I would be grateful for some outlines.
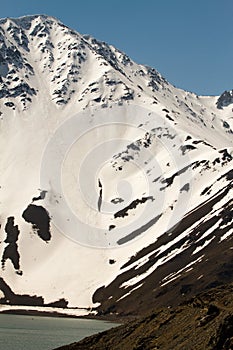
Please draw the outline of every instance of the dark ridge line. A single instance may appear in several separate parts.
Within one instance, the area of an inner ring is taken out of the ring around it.
[[[41,297],[36,296],[24,295],[15,294],[10,287],[4,280],[3,278],[0,278],[0,289],[3,293],[5,297],[0,299],[0,304],[17,305],[37,306],[43,306],[45,300]]]
[[[210,198],[206,200],[202,203],[196,208],[186,214],[181,221],[167,232],[160,236],[157,241],[148,246],[149,247],[144,248],[131,258],[128,262],[124,264],[121,268],[122,269],[129,266],[133,263],[149,253],[154,251],[162,245],[166,244],[170,239],[169,233],[172,233],[173,238],[175,234],[177,236],[181,233],[186,230],[190,227],[198,220],[209,213],[212,209],[214,204],[215,204],[219,201],[228,193],[230,189],[229,184],[225,188],[220,190],[214,195]]]
[[[215,237],[222,236],[217,233],[224,231],[224,233],[230,229],[231,229],[232,225],[227,225],[223,230],[221,227],[229,223],[232,218],[232,213],[229,218],[229,212],[233,213],[232,212],[232,205],[230,205],[231,200],[230,200],[225,204],[226,208],[224,207],[218,215],[215,215],[207,220],[203,219],[203,221],[192,230],[189,235],[181,239],[170,247],[158,255],[156,253],[150,256],[148,262],[149,266],[147,269],[154,265],[159,259],[164,257],[170,253],[174,250],[182,247],[182,245],[187,244],[187,249],[192,249],[192,253],[197,248],[201,246],[211,237]],[[215,225],[219,220],[220,216],[222,218],[222,222],[220,223],[218,228],[211,232],[209,236],[203,237],[201,236],[199,241],[197,243],[195,239],[199,239],[200,231],[205,232]],[[140,270],[137,270],[137,274],[138,272]],[[149,264],[150,262],[151,260],[151,264]]]
[[[162,213],[151,220],[146,224],[142,226],[138,229],[134,231],[128,235],[124,237],[117,241],[117,244],[120,245],[121,245],[128,242],[138,236],[142,233],[146,231],[157,222],[162,215]]]
[[[232,236],[228,238],[220,244],[220,238],[233,227],[233,222],[226,227],[220,228],[225,222],[223,217],[223,223],[211,233],[208,237],[204,237],[197,243],[191,244],[177,256],[172,257],[171,259],[158,267],[151,275],[144,278],[140,283],[144,282],[140,288],[134,290],[130,295],[120,300],[118,300],[126,294],[125,288],[119,288],[122,284],[136,276],[141,275],[157,262],[154,260],[160,258],[165,254],[162,252],[160,257],[155,257],[142,266],[133,268],[124,272],[120,275],[111,283],[106,287],[104,286],[96,290],[93,296],[93,301],[102,303],[98,308],[99,313],[108,314],[109,312],[128,313],[132,310],[135,312],[135,304],[139,299],[141,308],[150,306],[150,302],[148,302],[148,289],[151,300],[151,303],[156,303],[160,296],[163,303],[170,305],[171,302],[176,303],[173,295],[173,299],[168,301],[166,295],[170,297],[174,287],[178,296],[178,302],[185,297],[181,296],[179,300],[181,292],[185,286],[183,281],[191,279],[193,272],[185,271],[185,267],[191,262],[194,261],[197,268],[193,270],[196,276],[194,280],[206,270],[206,264],[211,267],[211,274],[214,273],[220,278],[220,282],[228,278],[232,280],[233,276],[232,271],[232,258],[229,260],[231,265],[228,266],[223,260],[222,265],[222,270],[220,269],[215,273],[215,269],[216,259],[218,255],[216,251],[214,259],[211,254],[212,250],[216,248],[218,252],[225,251],[226,260],[233,254],[229,249],[229,243],[226,241],[232,240]],[[183,273],[173,282],[168,286],[161,286],[165,277],[178,272],[181,268]],[[191,255],[197,247],[203,244],[210,236],[214,238],[206,247],[195,254],[195,258]],[[210,288],[214,281],[212,275],[206,277],[205,284],[206,289]],[[211,217],[207,223],[203,222],[207,229],[214,225]],[[191,234],[198,237],[199,227],[196,227]],[[181,245],[181,241],[173,245],[173,249]],[[221,211],[226,211],[231,210],[232,205],[229,208],[225,208]],[[109,296],[115,296],[111,300],[107,300]],[[126,291],[130,292],[133,288],[129,287]],[[191,291],[196,288],[192,283]],[[214,221],[220,218],[216,215]],[[187,243],[183,238],[182,243]],[[191,235],[186,239],[189,241]],[[161,304],[160,299],[157,303]],[[222,212],[218,214],[221,217]],[[204,228],[200,230],[205,232]],[[147,297],[143,299],[147,294]]]
[[[133,201],[126,207],[122,209],[116,213],[114,214],[114,218],[122,217],[123,219],[126,216],[128,216],[128,210],[134,209],[139,205],[137,204],[142,204],[146,202],[148,200],[154,201],[154,200],[153,196],[150,196],[146,197],[142,197],[142,199],[137,199]]]
[[[192,254],[198,246],[203,245],[207,239],[206,237],[202,238],[199,242],[195,242],[195,239],[198,238],[195,231],[199,232],[199,225],[190,233],[190,235],[182,238],[177,242],[172,245],[162,252],[158,254],[156,252],[149,257],[148,261],[137,269],[133,268],[130,270],[122,273],[121,277],[125,280],[123,276],[127,276],[127,281],[137,276],[143,275],[147,271],[161,259],[164,258],[171,253],[171,252],[181,248],[182,246],[186,244],[187,248],[183,250],[180,254],[185,254],[185,250],[189,250],[189,255],[191,259]],[[203,223],[204,227],[204,230],[207,230],[215,224],[219,220],[220,219],[216,216]],[[174,260],[178,256],[174,256],[174,257],[168,260],[165,264],[170,262]],[[148,275],[144,280],[149,277]],[[212,235],[213,237],[213,232]]]
[[[196,140],[192,141],[193,144],[197,144],[201,143],[207,146],[213,148],[211,149],[218,150],[216,148],[207,142],[203,140]]]
[[[201,193],[201,195],[210,194],[211,191],[214,184],[215,184],[219,181],[224,178],[226,178],[227,181],[229,181],[233,180],[233,170],[231,170],[222,175],[215,181],[209,186],[206,187]]]
[[[175,177],[176,177],[180,175],[185,172],[194,165],[194,163],[197,163],[195,162],[186,166],[180,170],[178,171],[170,177],[160,181],[162,184],[166,184],[167,185],[159,190],[162,190],[171,185],[174,181]]]
[[[66,308],[68,304],[68,302],[66,299],[62,298],[53,302],[48,303],[44,303],[44,298],[41,296],[33,295],[33,296],[26,294],[15,294],[9,285],[5,282],[3,278],[0,277],[0,289],[4,295],[4,297],[0,299],[0,304],[15,305],[34,306],[51,307]]]
[[[185,172],[191,167],[194,169],[195,169],[203,163],[205,165],[207,161],[205,160],[201,160],[203,161],[196,161],[188,165],[177,172],[170,177],[168,178],[166,178],[160,181],[162,184],[165,183],[166,183],[166,187],[163,187],[159,190],[163,190],[167,187],[171,185],[174,181],[175,177],[179,176],[180,175]],[[231,170],[227,173],[229,173],[230,180],[232,176],[233,178],[233,170]],[[216,180],[218,181],[222,178],[226,176],[226,174],[224,174],[218,179]],[[157,178],[157,179],[152,182],[156,182],[159,178]]]

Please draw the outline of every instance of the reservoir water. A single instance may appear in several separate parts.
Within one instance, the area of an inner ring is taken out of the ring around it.
[[[106,321],[102,321],[86,319],[68,318],[43,317],[37,316],[32,316],[0,314],[0,350],[51,350],[57,347],[78,341],[85,337],[111,328],[118,325]]]

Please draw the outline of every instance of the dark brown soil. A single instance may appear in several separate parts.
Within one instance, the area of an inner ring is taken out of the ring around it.
[[[174,308],[170,307],[164,307],[149,314],[135,321],[128,322],[123,325],[87,338],[77,343],[58,348],[60,350],[151,350],[161,349],[162,350],[169,350],[173,349],[180,350],[228,350],[233,349],[233,284],[229,284],[212,289],[192,298],[187,302]]]

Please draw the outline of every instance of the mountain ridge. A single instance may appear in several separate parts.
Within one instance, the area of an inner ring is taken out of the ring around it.
[[[202,255],[208,255],[210,260],[219,252],[224,255],[225,263],[229,264],[231,258],[232,220],[231,192],[232,188],[232,106],[227,93],[213,97],[198,96],[174,87],[153,68],[137,64],[120,51],[87,35],[83,36],[51,17],[35,15],[18,19],[5,19],[0,22],[0,125],[2,157],[0,162],[1,174],[1,238],[0,251],[2,262],[1,304],[10,305],[25,299],[29,305],[39,301],[40,307],[62,300],[70,308],[85,307],[87,315],[92,310],[98,313],[136,313],[148,307],[143,300],[143,294],[156,290],[155,305],[164,304],[164,297],[159,296],[164,284],[177,285],[176,290],[169,298],[182,298],[179,291],[183,285],[199,285],[191,279],[192,270],[204,269],[208,265]],[[205,286],[214,282],[214,274],[206,281]],[[183,284],[186,274],[191,281]],[[223,267],[222,273],[229,271]]]

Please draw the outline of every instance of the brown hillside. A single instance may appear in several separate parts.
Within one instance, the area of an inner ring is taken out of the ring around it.
[[[233,349],[233,284],[227,285],[212,289],[193,298],[187,302],[174,308],[165,307],[148,315],[136,321],[132,321],[123,325],[87,338],[77,343],[61,347],[58,350],[144,350],[157,350],[155,349],[168,350],[174,349],[181,350],[226,350]]]

